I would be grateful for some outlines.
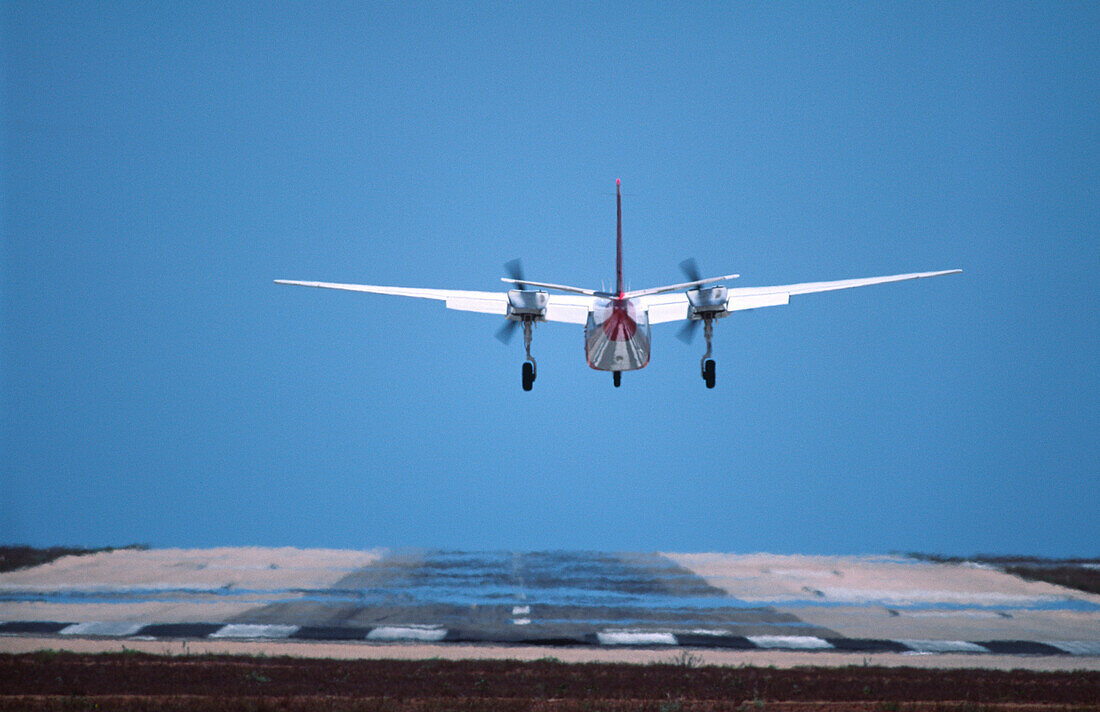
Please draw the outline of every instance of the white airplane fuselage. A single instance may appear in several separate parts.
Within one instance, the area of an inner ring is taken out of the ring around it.
[[[587,364],[593,369],[607,371],[624,371],[642,369],[648,364],[650,356],[650,330],[646,310],[638,309],[632,300],[607,299],[597,302],[588,317],[585,329],[585,348]]]

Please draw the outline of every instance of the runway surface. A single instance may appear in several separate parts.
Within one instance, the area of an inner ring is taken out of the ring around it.
[[[681,647],[734,650],[954,655],[959,654],[1100,657],[1100,596],[1022,579],[985,566],[928,563],[897,557],[808,557],[764,555],[549,552],[349,551],[279,549],[117,551],[62,559],[47,565],[0,575],[0,652],[20,636],[44,636],[58,640],[95,638],[230,641],[264,640],[335,641],[364,644],[403,643],[667,649]]]

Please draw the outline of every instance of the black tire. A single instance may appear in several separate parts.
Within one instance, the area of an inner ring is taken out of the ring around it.
[[[535,381],[535,376],[533,364],[529,362],[524,362],[522,370],[522,383],[524,392],[532,390],[534,379]]]
[[[621,371],[613,371],[613,383],[616,388],[620,387],[621,381],[621,375],[622,375]]]
[[[711,389],[715,387],[716,378],[715,367],[715,360],[708,359],[704,364],[703,375],[707,388]]]

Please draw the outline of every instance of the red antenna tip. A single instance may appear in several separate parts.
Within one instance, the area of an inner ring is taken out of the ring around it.
[[[620,179],[617,178],[616,181],[616,185],[619,186],[620,184]]]

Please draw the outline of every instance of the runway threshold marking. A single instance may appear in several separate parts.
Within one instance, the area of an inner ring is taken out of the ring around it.
[[[637,646],[660,645],[669,645],[676,646],[678,642],[673,633],[650,632],[606,631],[597,633],[597,640],[602,645],[620,645]]]
[[[144,623],[136,622],[115,621],[117,622],[87,622],[70,625],[59,631],[59,635],[92,637],[96,636],[109,637],[131,637],[144,627]]]
[[[985,653],[990,652],[988,648],[976,643],[958,640],[904,640],[898,641],[907,646],[912,652],[923,653]]]
[[[1100,641],[1049,641],[1047,644],[1058,648],[1073,655],[1100,656]]]
[[[447,629],[440,627],[402,626],[383,626],[372,629],[367,635],[365,639],[376,641],[404,641],[435,642],[442,641],[447,633]]]
[[[788,636],[763,635],[759,636],[745,636],[759,648],[771,649],[816,650],[832,649],[834,646],[824,639],[813,636]]]
[[[299,630],[299,626],[282,624],[227,624],[217,631],[209,635],[210,638],[242,638],[275,639],[287,638]]]

